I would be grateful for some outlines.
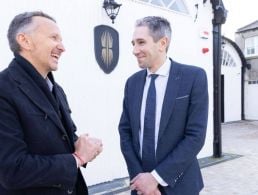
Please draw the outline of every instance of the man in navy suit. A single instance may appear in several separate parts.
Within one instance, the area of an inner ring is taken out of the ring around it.
[[[15,56],[8,68],[0,73],[0,188],[0,195],[65,195],[69,194],[78,195],[84,195],[88,194],[87,187],[79,167],[84,166],[95,158],[102,150],[102,145],[101,140],[91,137],[86,134],[77,137],[75,133],[76,127],[71,118],[71,112],[64,91],[55,81],[52,72],[58,69],[58,61],[61,55],[65,50],[60,32],[54,19],[48,15],[42,12],[37,11],[35,12],[27,12],[17,15],[12,21],[9,27],[8,34],[9,46]],[[69,77],[66,79],[74,79]]]
[[[171,28],[169,22],[165,19],[161,17],[149,16],[136,21],[135,29],[132,40],[133,50],[133,54],[136,56],[139,66],[144,69],[134,74],[127,80],[124,95],[123,110],[120,121],[119,127],[121,150],[126,162],[130,178],[132,194],[157,195],[161,194],[174,195],[197,195],[203,187],[203,182],[199,165],[197,159],[197,155],[204,144],[207,126],[208,110],[208,99],[207,80],[205,71],[198,67],[180,64],[167,57],[167,53],[171,38]]]

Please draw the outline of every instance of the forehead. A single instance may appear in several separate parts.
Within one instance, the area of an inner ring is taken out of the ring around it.
[[[133,40],[142,39],[150,38],[151,37],[149,33],[149,28],[146,26],[138,26],[140,27],[135,27],[135,29],[133,35]]]
[[[36,31],[51,32],[60,33],[60,31],[56,23],[53,21],[47,18],[38,16],[36,16],[32,18],[32,25],[35,25],[35,29]]]

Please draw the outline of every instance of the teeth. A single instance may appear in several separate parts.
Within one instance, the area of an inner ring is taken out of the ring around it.
[[[52,54],[51,56],[58,58],[59,58],[59,55],[57,54]]]

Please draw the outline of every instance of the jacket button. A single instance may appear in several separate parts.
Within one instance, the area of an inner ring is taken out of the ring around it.
[[[60,109],[58,112],[59,117],[62,118],[62,115]]]
[[[65,141],[67,141],[68,136],[65,134],[63,136],[62,134],[62,139]]]
[[[60,184],[54,184],[56,185],[52,185],[52,187],[61,188],[63,186]]]
[[[72,194],[73,192],[73,190],[67,190],[68,195],[69,194]]]

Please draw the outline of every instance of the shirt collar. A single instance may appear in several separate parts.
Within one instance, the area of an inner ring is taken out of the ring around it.
[[[49,78],[48,77],[47,75],[46,79],[45,79],[48,86],[51,92],[53,89],[53,84]]]
[[[165,62],[160,67],[154,74],[157,74],[160,76],[164,76],[165,77],[169,75],[170,67],[171,63],[169,59],[170,58],[166,58]],[[150,76],[148,75],[152,74],[149,69],[147,69],[147,76]]]

